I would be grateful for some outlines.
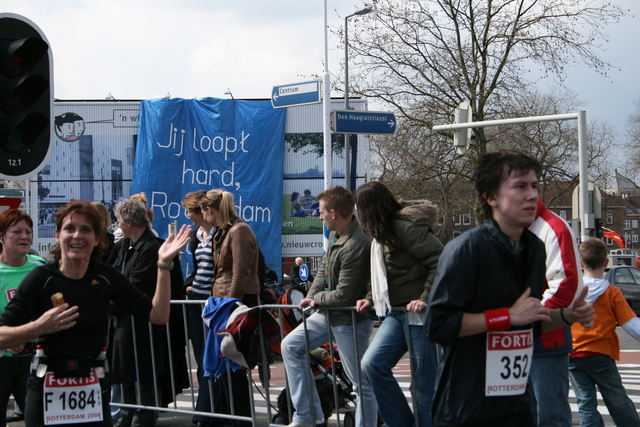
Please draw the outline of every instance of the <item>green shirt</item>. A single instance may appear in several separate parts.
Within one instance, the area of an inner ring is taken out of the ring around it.
[[[0,314],[4,311],[10,300],[12,299],[15,292],[22,280],[31,270],[38,266],[46,264],[46,261],[42,258],[36,255],[26,254],[27,260],[23,266],[15,267],[6,265],[0,262]],[[14,356],[8,352],[4,352],[4,356]]]

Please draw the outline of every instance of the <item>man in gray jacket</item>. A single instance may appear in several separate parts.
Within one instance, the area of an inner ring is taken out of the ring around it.
[[[312,427],[325,423],[319,398],[305,353],[329,341],[328,324],[336,340],[344,369],[352,383],[357,396],[356,405],[356,426],[361,427],[377,427],[377,409],[371,385],[357,371],[359,363],[368,346],[373,323],[366,313],[355,313],[355,326],[350,311],[317,311],[306,320],[307,330],[301,325],[286,336],[282,343],[282,353],[293,404],[296,410],[290,427]],[[354,214],[355,203],[352,193],[343,187],[331,187],[318,195],[320,217],[331,232],[328,249],[321,266],[307,295],[298,305],[301,310],[308,306],[315,308],[355,306],[356,301],[367,295],[370,273],[370,242]],[[358,338],[354,342],[354,328]]]

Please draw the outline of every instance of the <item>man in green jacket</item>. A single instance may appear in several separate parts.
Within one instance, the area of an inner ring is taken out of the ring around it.
[[[342,363],[346,373],[352,383],[357,396],[356,403],[356,426],[361,427],[377,427],[377,409],[371,385],[357,372],[359,363],[368,346],[373,322],[366,313],[357,313],[350,311],[329,311],[319,310],[306,320],[306,330],[302,325],[295,329],[283,340],[281,348],[293,405],[296,410],[290,427],[311,427],[325,423],[320,402],[307,359],[306,349],[314,349],[330,340],[328,330],[329,324],[336,340]],[[351,192],[342,187],[331,187],[318,195],[320,216],[330,233],[328,251],[307,295],[299,304],[299,308],[351,307],[368,293],[370,270],[370,241],[354,214],[355,201]],[[357,337],[354,342],[354,329]]]

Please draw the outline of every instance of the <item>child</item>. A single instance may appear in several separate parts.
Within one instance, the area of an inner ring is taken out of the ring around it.
[[[588,330],[575,322],[572,327],[574,353],[571,354],[569,366],[571,383],[578,402],[580,426],[604,426],[603,420],[597,409],[596,384],[612,417],[617,426],[640,426],[640,419],[632,401],[627,396],[614,360],[619,360],[619,341],[615,327],[619,325],[631,336],[640,342],[640,321],[626,302],[620,290],[603,279],[604,270],[608,263],[607,248],[603,241],[591,237],[580,245],[581,263],[584,269],[584,286],[589,288],[586,300],[593,303],[595,310],[594,327]]]

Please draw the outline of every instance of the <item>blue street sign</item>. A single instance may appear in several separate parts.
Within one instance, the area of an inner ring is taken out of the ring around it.
[[[309,275],[309,270],[307,265],[305,264],[304,264],[300,266],[299,271],[299,276],[302,281],[306,281],[308,279]]]
[[[312,82],[307,82],[278,86],[274,86],[272,92],[271,101],[273,108],[282,108],[307,104],[318,103],[322,101],[320,81],[310,81]]]
[[[395,115],[390,112],[379,112],[346,110],[333,110],[331,116],[331,127],[334,133],[357,134],[394,134],[396,127],[396,122]]]

